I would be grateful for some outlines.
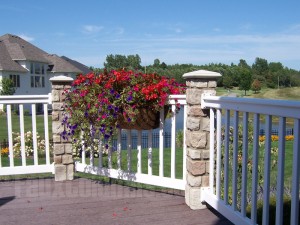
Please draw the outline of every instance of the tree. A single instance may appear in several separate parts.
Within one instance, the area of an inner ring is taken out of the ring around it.
[[[160,65],[160,60],[159,59],[155,59],[153,65],[153,67],[159,67]]]
[[[1,90],[0,95],[13,95],[15,93],[15,89],[14,84],[12,80],[8,78],[2,78],[1,83]]]
[[[239,69],[240,78],[240,82],[239,86],[240,90],[244,90],[245,91],[245,95],[246,95],[246,91],[250,90],[252,82],[252,75],[250,70],[242,68]]]
[[[242,59],[240,59],[238,66],[244,68],[251,70],[250,69],[252,68],[247,64],[246,60]]]
[[[254,79],[253,84],[252,82],[251,88],[256,94],[258,90],[259,92],[261,89],[261,84],[259,80],[258,79]]]
[[[233,80],[231,76],[227,75],[224,75],[223,78],[223,84],[224,88],[229,89],[231,89],[233,87],[232,83],[233,85]]]
[[[111,55],[107,55],[106,60],[106,62],[104,62],[104,66],[107,70],[111,71],[110,70],[123,68],[132,69],[140,69],[141,67],[141,59],[139,55],[138,54],[134,55],[128,55],[128,56],[116,54],[116,55],[109,54]]]

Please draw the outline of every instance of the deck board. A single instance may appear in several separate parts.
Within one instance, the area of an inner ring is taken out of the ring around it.
[[[208,209],[200,210],[191,210],[184,202],[184,197],[180,195],[139,189],[113,184],[105,184],[89,179],[80,178],[73,181],[60,182],[56,182],[52,179],[40,179],[26,180],[6,181],[0,182],[0,224],[20,224],[25,225],[46,224],[65,225],[70,224],[74,225],[107,224],[180,224],[227,225],[232,224],[222,216],[213,210]]]

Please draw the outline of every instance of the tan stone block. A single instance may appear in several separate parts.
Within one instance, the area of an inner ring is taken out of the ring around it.
[[[73,156],[70,154],[66,154],[62,155],[62,163],[66,165],[68,164],[72,164],[74,161],[73,160]]]
[[[200,127],[202,131],[208,131],[209,133],[210,129],[210,118],[208,117],[201,117],[201,120],[200,125],[201,123]]]
[[[206,161],[206,172],[209,173],[210,173],[210,161]]]
[[[59,121],[60,116],[59,118],[59,112],[57,111],[52,111],[52,121]]]
[[[188,117],[187,120],[186,124],[187,128],[187,129],[191,130],[196,131],[200,129],[200,120],[201,122],[200,118],[192,117]]]
[[[206,160],[210,158],[210,150],[201,150],[201,159],[202,159]]]
[[[53,121],[52,124],[52,133],[55,134],[59,135],[64,131],[64,127],[61,123],[60,121]]]
[[[67,177],[66,174],[66,170],[67,172],[66,168],[68,168],[64,165],[60,164],[56,164],[54,165],[55,177],[55,181],[65,181]]]
[[[59,102],[60,100],[60,91],[58,90],[53,89],[52,92],[52,102]]]
[[[54,155],[54,163],[57,164],[61,164],[62,162],[62,156],[60,155]]]
[[[52,105],[53,112],[54,111],[60,111],[64,110],[64,104],[60,102],[54,102]]]
[[[190,147],[198,149],[204,149],[206,146],[207,142],[206,137],[207,139],[207,133],[199,131],[192,131],[186,130],[186,144],[189,148]]]
[[[201,177],[202,179],[201,187],[208,187],[209,185],[209,177],[210,176],[206,175]]]
[[[192,80],[190,80],[186,82],[186,86],[188,87],[195,88],[207,88],[208,86],[208,82],[206,81]]]
[[[195,149],[187,148],[187,155],[192,159],[201,159],[201,151],[203,150],[197,149]]]
[[[186,98],[187,104],[196,105],[200,105],[201,103],[201,95],[203,94],[203,90],[194,88],[195,89],[187,89],[186,92]]]
[[[69,164],[65,167],[67,168],[67,172],[65,173],[67,173],[66,178],[68,180],[73,180],[74,178],[74,173],[75,167],[74,169],[74,164]]]
[[[55,155],[59,155],[64,154],[64,146],[65,145],[61,144],[54,143],[54,153]]]
[[[72,145],[71,143],[66,143],[64,144],[65,148],[65,153],[68,154],[72,154],[73,150]]]
[[[185,191],[185,195],[186,203],[190,208],[194,210],[199,209],[205,209],[206,207],[207,206],[200,201],[201,195],[201,189],[198,187],[192,187],[188,185],[186,185]]]
[[[202,180],[202,176],[193,176],[192,174],[188,173],[187,174],[187,183],[192,187],[201,187]]]
[[[215,81],[209,81],[208,83],[208,87],[211,88],[216,88],[217,86],[217,82]]]
[[[206,173],[206,162],[201,160],[194,160],[187,158],[187,170],[193,175],[197,176],[202,175]]]
[[[207,116],[207,110],[203,110],[200,105],[195,105],[191,106],[188,106],[187,109],[187,114],[190,116],[198,117]]]
[[[52,89],[56,89],[57,90],[65,88],[64,87],[64,85],[62,83],[58,82],[52,82]]]
[[[53,137],[53,142],[56,143],[60,143],[61,141],[61,136],[56,134],[54,134]]]

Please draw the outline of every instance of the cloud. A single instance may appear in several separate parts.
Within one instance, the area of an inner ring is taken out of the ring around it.
[[[18,35],[18,36],[25,40],[29,42],[33,42],[35,39],[35,38],[28,36],[24,34],[22,34]]]
[[[103,61],[108,54],[139,54],[144,64],[148,63],[152,64],[154,59],[158,58],[168,64],[183,63],[192,63],[198,65],[206,64],[211,62],[220,63],[238,63],[240,59],[244,59],[249,63],[253,62],[256,57],[264,58],[271,62],[281,62],[286,66],[296,69],[300,69],[299,63],[300,59],[300,34],[294,33],[285,33],[264,34],[248,34],[250,35],[241,34],[223,35],[219,33],[215,33],[210,35],[178,35],[173,33],[173,36],[167,35],[155,35],[155,34],[139,36],[134,35],[130,36],[109,36],[95,37],[99,42],[85,42],[85,48],[88,53],[82,60],[88,65],[102,66]],[[88,54],[95,56],[88,58]]]
[[[116,34],[120,35],[124,34],[125,30],[124,28],[120,27],[118,28],[116,28]]]
[[[83,32],[86,33],[90,34],[93,33],[97,33],[103,29],[105,28],[103,26],[89,25],[84,25],[83,28]]]

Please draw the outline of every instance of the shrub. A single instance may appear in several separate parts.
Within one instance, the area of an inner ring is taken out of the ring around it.
[[[24,136],[25,140],[25,155],[28,156],[33,156],[34,151],[33,144],[33,135],[31,131],[27,131]],[[20,133],[13,133],[14,139],[14,143],[15,143],[13,147],[14,152],[14,156],[19,157],[21,156],[21,138]],[[45,154],[45,140],[40,137],[38,133],[37,134],[37,147],[38,155],[42,155]],[[50,146],[50,150],[52,150],[52,146]]]

